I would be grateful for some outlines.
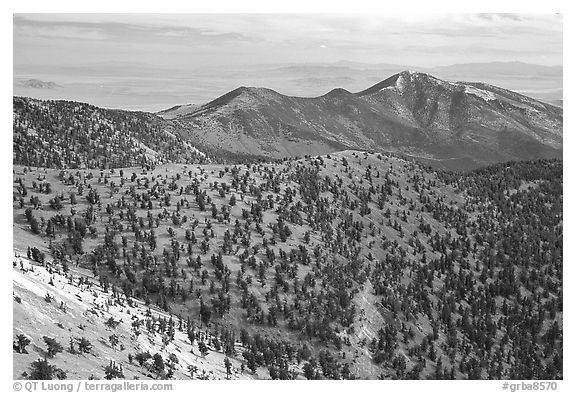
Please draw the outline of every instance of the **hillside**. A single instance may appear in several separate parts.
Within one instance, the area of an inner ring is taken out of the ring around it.
[[[31,376],[30,364],[47,356],[43,337],[56,338],[63,347],[63,352],[49,359],[50,364],[66,373],[66,379],[104,379],[110,362],[116,365],[126,379],[152,379],[156,378],[195,379],[249,379],[263,375],[264,369],[254,374],[241,372],[241,361],[233,356],[228,357],[222,350],[216,350],[213,343],[219,339],[206,331],[195,331],[196,340],[191,345],[187,330],[187,321],[182,321],[154,307],[150,307],[135,299],[126,300],[118,298],[114,292],[103,288],[91,278],[89,271],[77,268],[63,272],[60,266],[43,266],[26,258],[20,250],[15,252],[19,255],[14,258],[13,280],[14,316],[14,336],[23,335],[31,341],[25,353],[14,353],[14,380]],[[164,369],[155,368],[151,358],[145,359],[142,354],[159,355],[165,361]],[[202,354],[198,346],[201,341],[207,344],[208,354]],[[162,338],[168,333],[174,337],[167,344]],[[226,371],[225,358],[230,360],[230,373]],[[243,347],[237,344],[235,351],[242,354]],[[144,362],[140,365],[138,354],[142,356]]]
[[[114,168],[144,165],[150,166],[168,162],[201,163],[209,162],[206,155],[189,142],[183,140],[175,135],[174,127],[151,114],[98,108],[91,105],[69,101],[44,101],[21,97],[13,97],[13,164],[55,168]]]
[[[269,89],[240,87],[202,106],[173,114],[165,110],[162,116],[171,118],[194,140],[201,144],[231,152],[277,158],[328,153],[345,149],[354,149],[397,152],[413,156],[437,167],[448,167],[454,169],[469,169],[492,163],[514,160],[562,157],[562,109],[501,88],[481,83],[443,81],[428,74],[404,71],[358,93],[352,93],[343,89],[335,89],[320,97],[306,98],[285,96]]]
[[[173,107],[155,113],[159,116],[167,120],[171,120],[178,117],[183,116],[195,110],[198,106],[194,104],[185,104],[181,105],[177,105]]]
[[[355,151],[345,151],[313,158],[287,159],[281,162],[234,165],[158,164],[154,169],[128,168],[110,170],[29,168],[14,166],[14,247],[40,265],[50,262],[51,266],[77,278],[82,273],[93,283],[98,299],[67,282],[69,278],[47,273],[38,265],[32,275],[14,270],[14,292],[22,301],[14,303],[14,333],[32,337],[28,355],[14,352],[14,376],[19,378],[44,351],[43,334],[55,335],[66,349],[70,337],[88,336],[100,358],[63,352],[48,360],[75,378],[102,377],[109,359],[123,366],[125,376],[168,378],[167,374],[155,373],[150,359],[142,367],[129,364],[128,356],[148,348],[166,360],[172,352],[178,360],[173,378],[187,378],[187,364],[197,364],[218,378],[225,377],[224,356],[230,357],[235,378],[379,379],[562,379],[562,161],[552,160],[506,163],[463,174],[437,172],[392,155]],[[173,336],[166,324],[133,341],[127,311],[143,320],[146,306],[174,321],[185,321]],[[75,320],[55,306],[61,298],[76,317],[96,306],[93,332],[80,331]],[[190,355],[186,332],[193,325],[194,333],[209,332],[211,337],[196,336],[210,347],[205,358]],[[103,324],[110,316],[124,320],[118,327],[124,351],[108,344],[111,332]],[[33,321],[48,317],[65,327],[38,332]],[[222,101],[231,102],[246,95],[275,97],[273,92],[238,92]],[[347,100],[351,93],[335,90],[324,100]],[[221,101],[201,109],[207,114],[224,110]],[[49,304],[42,298],[49,291],[58,300]],[[375,102],[379,93],[363,92]],[[85,366],[69,369],[80,358]],[[101,309],[105,299],[110,299],[110,309]],[[55,287],[45,282],[53,275]],[[147,348],[147,337],[156,343]]]

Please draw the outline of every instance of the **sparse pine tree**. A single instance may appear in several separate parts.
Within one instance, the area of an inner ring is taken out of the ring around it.
[[[43,336],[43,339],[47,347],[47,354],[49,358],[50,358],[54,357],[57,353],[63,352],[63,348],[61,344],[59,343],[53,338],[47,336]]]
[[[17,334],[16,339],[13,344],[14,350],[19,353],[23,354],[27,354],[26,346],[28,346],[31,342],[31,341],[28,337],[23,334]]]

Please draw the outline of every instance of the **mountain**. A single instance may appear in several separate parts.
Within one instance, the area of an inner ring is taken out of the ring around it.
[[[198,108],[174,117],[174,123],[186,131],[191,139],[223,151],[274,158],[326,153],[346,149],[356,149],[395,152],[412,156],[436,166],[458,169],[468,169],[503,161],[562,156],[562,138],[563,116],[562,109],[502,88],[482,83],[445,81],[424,73],[404,71],[355,94],[343,89],[335,89],[322,96],[311,98],[286,96],[266,88],[240,87]],[[162,115],[170,116],[171,110]]]
[[[360,91],[388,76],[410,69],[431,74],[449,81],[480,81],[505,88],[547,102],[562,98],[562,68],[514,62],[501,62],[451,65],[433,68],[398,64],[349,62],[325,63],[282,63],[243,65],[229,64],[216,66],[185,68],[168,65],[160,69],[140,62],[113,62],[106,61],[91,64],[50,66],[46,64],[29,65],[14,72],[14,81],[26,80],[31,78],[57,80],[61,87],[54,89],[37,89],[21,87],[15,82],[13,95],[28,96],[41,99],[60,100],[64,99],[89,103],[100,107],[157,112],[186,102],[205,103],[240,86],[264,86],[289,96],[312,97],[322,95],[337,86],[352,91]]]
[[[44,81],[37,79],[30,79],[26,80],[22,80],[15,83],[16,86],[24,88],[41,89],[54,89],[60,87],[59,85],[51,81]]]
[[[171,120],[192,112],[197,109],[198,106],[194,104],[184,104],[180,105],[176,105],[168,109],[157,112],[156,115],[157,115],[167,120]]]
[[[209,161],[204,153],[200,151],[192,144],[176,136],[174,128],[171,124],[152,114],[141,112],[132,112],[99,108],[92,105],[69,101],[44,101],[21,97],[13,97],[13,160],[15,164],[55,168],[110,168],[143,165],[149,166],[165,162],[173,162],[200,163]]]
[[[556,105],[555,101],[563,98],[563,66],[548,66],[515,62],[492,62],[490,63],[471,63],[437,67],[429,71],[439,77],[449,80],[471,80],[482,81],[514,91],[541,101]]]
[[[559,100],[554,100],[550,103],[554,105],[562,108],[563,106],[563,100],[561,99]]]
[[[542,77],[546,76],[552,78],[561,79],[563,75],[563,66],[547,66],[514,61],[512,62],[499,62],[477,63],[470,63],[456,64],[445,66],[437,66],[432,69],[435,73],[455,75],[458,74],[476,78],[489,77],[502,77],[500,76],[510,77],[533,78],[537,76]]]

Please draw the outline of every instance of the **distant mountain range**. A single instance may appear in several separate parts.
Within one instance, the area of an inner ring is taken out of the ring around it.
[[[35,100],[15,98],[15,151],[22,162],[51,161],[44,166],[80,165],[85,156],[72,157],[64,151],[72,144],[87,147],[90,152],[88,162],[115,166],[127,162],[183,160],[188,163],[197,161],[197,148],[209,161],[244,161],[324,154],[349,149],[396,153],[412,157],[435,167],[464,170],[504,161],[562,157],[563,111],[560,106],[552,105],[500,87],[484,83],[447,81],[423,72],[402,71],[361,91],[354,93],[340,87],[318,97],[300,97],[285,95],[268,88],[243,87],[237,88],[203,105],[186,104],[173,106],[156,114],[108,110],[64,101],[44,103]],[[128,139],[112,149],[114,154],[105,151],[106,144],[90,146],[84,141],[76,140],[79,132],[90,134],[94,122],[93,113],[103,113],[108,128],[98,124],[103,140],[118,137],[120,128],[126,127]],[[50,91],[51,82],[28,81],[29,85]],[[124,125],[128,118],[142,123],[137,127]],[[64,118],[77,128],[61,124]],[[62,151],[56,154],[54,146],[61,146]],[[85,108],[81,116],[77,108]],[[117,126],[118,116],[124,119]],[[60,124],[49,129],[49,124]]]
[[[445,81],[425,73],[403,71],[356,94],[343,89],[335,89],[320,97],[308,98],[287,96],[265,88],[240,87],[202,106],[179,106],[157,114],[172,121],[183,137],[225,152],[274,158],[326,153],[346,149],[389,151],[410,155],[435,166],[462,169],[468,169],[496,162],[562,156],[562,140],[563,114],[560,108],[502,88],[483,83]]]
[[[285,63],[244,65],[232,64],[215,66],[179,67],[167,64],[162,67],[133,63],[107,61],[60,67],[53,67],[41,64],[16,70],[14,75],[13,94],[47,100],[70,100],[89,103],[100,107],[107,108],[155,112],[184,103],[203,104],[239,86],[263,86],[288,96],[313,97],[321,95],[336,87],[341,87],[351,91],[360,91],[406,69],[427,73],[448,81],[479,81],[511,90],[548,103],[555,103],[563,98],[563,66],[547,66],[517,62],[498,62],[459,64],[436,67],[422,67],[410,65],[379,63],[375,64],[346,61],[331,63]],[[60,87],[53,89],[37,89],[21,86],[19,82],[31,79],[55,81]]]
[[[51,81],[44,81],[37,79],[28,79],[26,80],[21,80],[16,82],[15,85],[22,88],[45,89],[55,89],[61,86]]]

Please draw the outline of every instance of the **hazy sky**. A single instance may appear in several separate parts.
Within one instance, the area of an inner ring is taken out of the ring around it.
[[[514,60],[547,65],[560,65],[562,61],[562,17],[558,15],[480,14],[354,15],[216,14],[19,14],[14,16],[14,63],[16,68],[33,64],[64,65],[106,62],[123,63],[143,63],[148,65],[186,67],[238,63],[311,62],[349,60],[374,63],[382,62],[429,66],[458,63]]]
[[[222,67],[239,71],[245,66],[275,63],[330,63],[340,61],[401,64],[412,66],[429,67],[459,63],[503,61],[518,61],[546,65],[562,65],[562,16],[550,14],[397,14],[393,15],[313,14],[19,14],[13,17],[14,77],[47,79],[61,84],[90,83],[103,87],[113,85],[115,78],[131,78],[131,85],[124,84],[122,92],[126,94],[139,83],[152,77],[157,85],[162,79],[185,78],[197,75],[215,73]]]

